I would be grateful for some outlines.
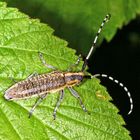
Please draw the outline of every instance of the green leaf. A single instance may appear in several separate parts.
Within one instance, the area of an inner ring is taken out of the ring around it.
[[[3,98],[4,91],[15,83],[10,79],[13,78],[17,81],[25,79],[34,72],[42,73],[46,73],[50,72],[40,61],[38,54],[38,51],[42,52],[44,57],[48,64],[52,65],[58,68],[59,70],[66,71],[68,67],[76,61],[77,57],[75,54],[75,51],[67,47],[67,42],[58,38],[53,35],[53,30],[45,24],[39,22],[39,20],[31,19],[26,15],[20,12],[14,8],[7,8],[5,3],[0,3],[0,92],[0,129],[1,127],[0,135],[0,139],[5,140],[16,140],[20,139],[27,140],[57,139],[61,140],[66,139],[84,139],[92,140],[94,139],[99,140],[103,139],[110,140],[127,140],[131,139],[127,130],[123,126],[125,123],[120,115],[117,114],[118,110],[113,104],[108,101],[112,99],[111,98],[106,91],[104,87],[99,84],[99,80],[94,78],[86,81],[79,86],[74,88],[80,95],[83,101],[90,113],[90,116],[82,110],[80,106],[78,101],[66,90],[64,99],[57,113],[57,117],[55,121],[53,119],[52,114],[58,97],[57,93],[48,95],[44,101],[37,107],[33,115],[29,120],[28,113],[34,103],[35,103],[36,99],[34,98],[26,100],[12,101],[8,101]],[[82,61],[81,63],[77,70],[81,67]]]
[[[110,22],[106,26],[100,38],[100,43],[104,38],[108,41],[110,41],[114,36],[119,28],[122,28],[123,25],[128,23],[133,19],[135,18],[137,13],[140,13],[140,0],[116,0],[118,1],[110,0],[75,0],[71,1],[65,0],[26,0],[22,1],[16,0],[5,0],[7,1],[9,5],[15,6],[22,10],[28,14],[32,17],[36,17],[40,19],[45,22],[49,23],[55,30],[55,34],[59,36],[68,40],[70,47],[74,48],[80,52],[81,53],[86,54],[90,47],[94,37],[100,25],[100,24],[107,13],[110,13],[112,16]]]

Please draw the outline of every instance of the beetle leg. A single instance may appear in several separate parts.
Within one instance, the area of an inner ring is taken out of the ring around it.
[[[64,90],[62,90],[61,89],[59,98],[56,104],[56,108],[55,106],[53,113],[54,121],[56,118],[56,114],[57,110],[59,107],[61,102],[62,102],[64,95]]]
[[[39,73],[35,72],[33,73],[26,78],[29,79],[33,77],[39,75],[37,74]]]
[[[32,115],[32,114],[37,106],[39,105],[46,96],[48,94],[45,94],[39,98],[33,106],[29,112],[29,119]]]
[[[67,71],[71,71],[71,70],[79,65],[81,57],[81,55],[79,55],[77,61],[69,67]]]
[[[17,82],[13,77],[9,77],[10,79],[11,80],[13,81],[11,82],[17,83]]]
[[[39,54],[40,59],[44,66],[45,66],[50,69],[56,70],[56,68],[54,66],[47,64],[44,58],[43,59],[43,55],[40,51]]]
[[[73,88],[69,87],[68,88],[70,92],[71,92],[74,97],[78,99],[82,108],[84,112],[87,112],[87,110],[82,101],[82,100],[78,94]]]

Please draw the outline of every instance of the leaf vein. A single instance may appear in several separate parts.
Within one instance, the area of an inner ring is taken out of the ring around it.
[[[1,108],[0,107],[1,111],[5,117],[8,123],[10,124],[11,128],[13,128],[14,132],[16,133],[20,140],[21,138],[19,134],[11,123],[10,121]]]

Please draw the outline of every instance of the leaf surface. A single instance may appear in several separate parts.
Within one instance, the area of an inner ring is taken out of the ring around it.
[[[75,139],[86,140],[84,139],[93,140],[94,139],[99,140],[103,139],[110,140],[127,140],[131,139],[127,130],[123,126],[125,123],[120,115],[117,114],[118,110],[113,104],[108,101],[112,99],[111,98],[106,91],[104,87],[99,84],[99,80],[94,78],[90,80],[87,80],[77,87],[75,89],[80,95],[86,107],[90,113],[90,116],[82,110],[80,106],[78,101],[71,95],[67,89],[65,91],[65,96],[63,101],[57,113],[57,117],[54,122],[52,114],[58,97],[58,93],[53,94],[49,94],[46,98],[36,109],[33,115],[29,120],[28,113],[34,103],[35,103],[36,99],[34,98],[26,100],[12,101],[8,101],[3,98],[4,91],[14,84],[13,80],[10,78],[13,78],[17,81],[24,80],[31,74],[35,72],[40,73],[38,74],[51,72],[40,61],[38,54],[38,52],[42,52],[43,55],[48,64],[52,65],[56,67],[62,71],[66,71],[68,67],[76,61],[78,57],[75,55],[75,51],[67,47],[67,42],[53,35],[53,29],[35,19],[31,19],[26,15],[20,12],[14,8],[7,8],[5,3],[0,2],[0,7],[0,75],[0,129],[1,127],[0,135],[0,139],[5,140],[19,140],[32,139],[36,140],[49,139]],[[80,65],[77,70],[81,68],[82,61]]]

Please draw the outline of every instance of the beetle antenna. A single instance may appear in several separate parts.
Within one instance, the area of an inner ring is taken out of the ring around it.
[[[94,49],[95,49],[96,43],[100,34],[105,23],[108,22],[111,16],[110,14],[107,14],[100,26],[100,28],[99,28],[97,33],[95,37],[92,45],[89,52],[84,61],[84,63],[82,67],[82,71],[84,71],[86,67],[87,63],[87,61],[90,57],[91,56]]]
[[[133,109],[133,102],[131,94],[128,90],[126,86],[123,86],[125,85],[112,77],[105,74],[96,74],[94,75],[90,78],[96,77],[100,77],[107,78],[117,84],[124,89],[124,90],[127,94],[127,95],[129,98],[130,105],[130,109],[128,113],[128,115],[132,113]]]

